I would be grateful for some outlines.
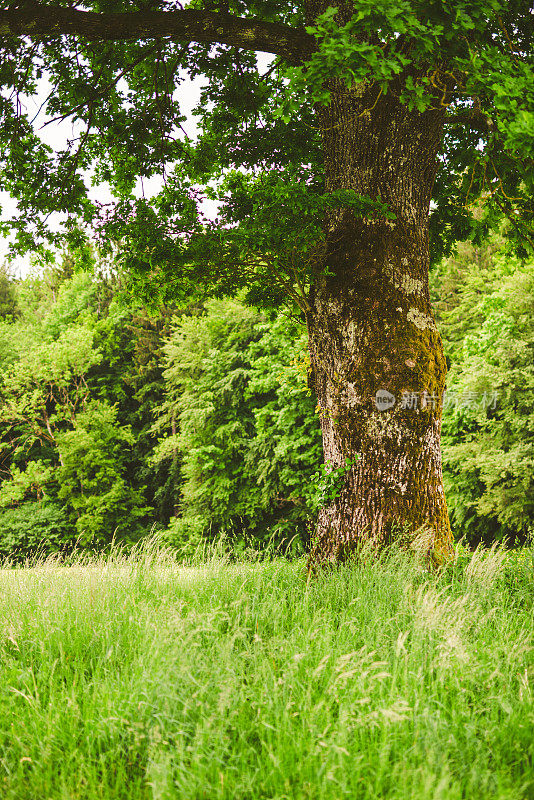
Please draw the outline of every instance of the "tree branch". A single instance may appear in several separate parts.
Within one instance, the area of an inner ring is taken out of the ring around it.
[[[27,37],[31,39],[55,38],[67,35],[80,36],[90,41],[103,40],[111,41],[160,38],[166,37],[194,42],[231,45],[243,49],[268,52],[280,56],[291,63],[299,63],[311,53],[315,46],[315,39],[303,29],[253,18],[248,19],[221,13],[214,13],[201,10],[161,11],[140,11],[128,13],[97,13],[30,2],[26,2],[19,7],[0,10],[0,36]]]
[[[445,124],[460,124],[472,129],[488,133],[494,133],[498,130],[497,126],[493,120],[483,112],[475,107],[464,109],[455,114],[448,115],[445,120]]]

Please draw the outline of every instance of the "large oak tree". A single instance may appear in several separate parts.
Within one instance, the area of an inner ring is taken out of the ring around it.
[[[454,239],[481,236],[486,226],[506,217],[508,238],[521,249],[532,247],[532,157],[534,141],[533,16],[526,0],[339,0],[333,9],[328,0],[231,0],[226,4],[190,2],[185,9],[175,0],[94,0],[41,3],[4,1],[0,11],[2,107],[1,184],[19,199],[19,216],[13,223],[21,249],[46,236],[47,216],[54,211],[64,212],[64,235],[76,237],[80,220],[92,225],[145,291],[189,295],[197,288],[221,294],[247,286],[251,301],[275,305],[290,300],[305,318],[309,332],[310,380],[317,395],[326,459],[339,483],[319,515],[315,559],[340,559],[364,540],[380,545],[397,535],[425,530],[427,552],[439,563],[451,552],[451,536],[442,484],[440,430],[446,364],[430,305],[428,278],[430,258],[442,255]],[[50,119],[76,119],[76,133],[62,152],[52,153],[40,140],[25,109],[26,95],[40,91],[49,86],[45,109]],[[202,132],[194,142],[181,133],[180,88],[185,75],[205,77],[198,113]],[[88,169],[94,181],[108,181],[118,199],[112,208],[87,199]],[[162,190],[151,201],[132,194],[136,178],[163,175]],[[222,203],[217,221],[204,220],[198,202],[201,185]],[[257,50],[275,57],[257,61]]]

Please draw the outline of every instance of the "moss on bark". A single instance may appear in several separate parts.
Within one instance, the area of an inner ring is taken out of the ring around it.
[[[440,443],[442,399],[445,386],[446,366],[441,340],[431,312],[428,284],[428,207],[435,170],[435,157],[441,134],[442,116],[433,112],[413,119],[392,94],[376,103],[372,116],[358,113],[368,99],[363,92],[341,90],[334,93],[330,108],[318,111],[324,130],[327,188],[347,187],[387,202],[397,219],[357,219],[347,210],[335,210],[326,222],[327,240],[324,275],[314,288],[308,322],[311,363],[321,416],[325,462],[336,468],[358,457],[346,476],[344,487],[335,501],[320,511],[312,562],[343,560],[366,542],[381,547],[400,537],[423,550],[431,562],[442,563],[452,554],[452,541],[442,482]],[[395,399],[389,406],[377,404],[377,392]]]

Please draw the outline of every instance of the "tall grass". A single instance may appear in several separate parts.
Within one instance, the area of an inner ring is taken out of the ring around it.
[[[67,566],[50,559],[26,568],[0,570],[1,681],[0,686],[0,798],[7,800],[175,799],[337,798],[518,800],[534,797],[533,616],[533,570],[528,555],[506,554],[503,550],[478,551],[435,576],[400,553],[342,568],[306,583],[304,563],[282,561],[230,564],[220,557],[181,567],[167,552],[148,547],[127,556],[117,552],[105,559],[77,559]]]

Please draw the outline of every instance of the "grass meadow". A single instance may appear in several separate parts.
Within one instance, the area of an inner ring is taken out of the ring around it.
[[[5,800],[195,800],[318,799],[517,800],[534,797],[533,609],[534,573],[531,552],[495,549],[465,554],[438,576],[399,552],[336,569],[306,583],[305,562],[280,560],[231,563],[217,555],[191,566],[180,565],[166,552],[152,545],[133,554],[73,561],[69,566],[52,559],[24,568],[0,569],[0,799]]]

